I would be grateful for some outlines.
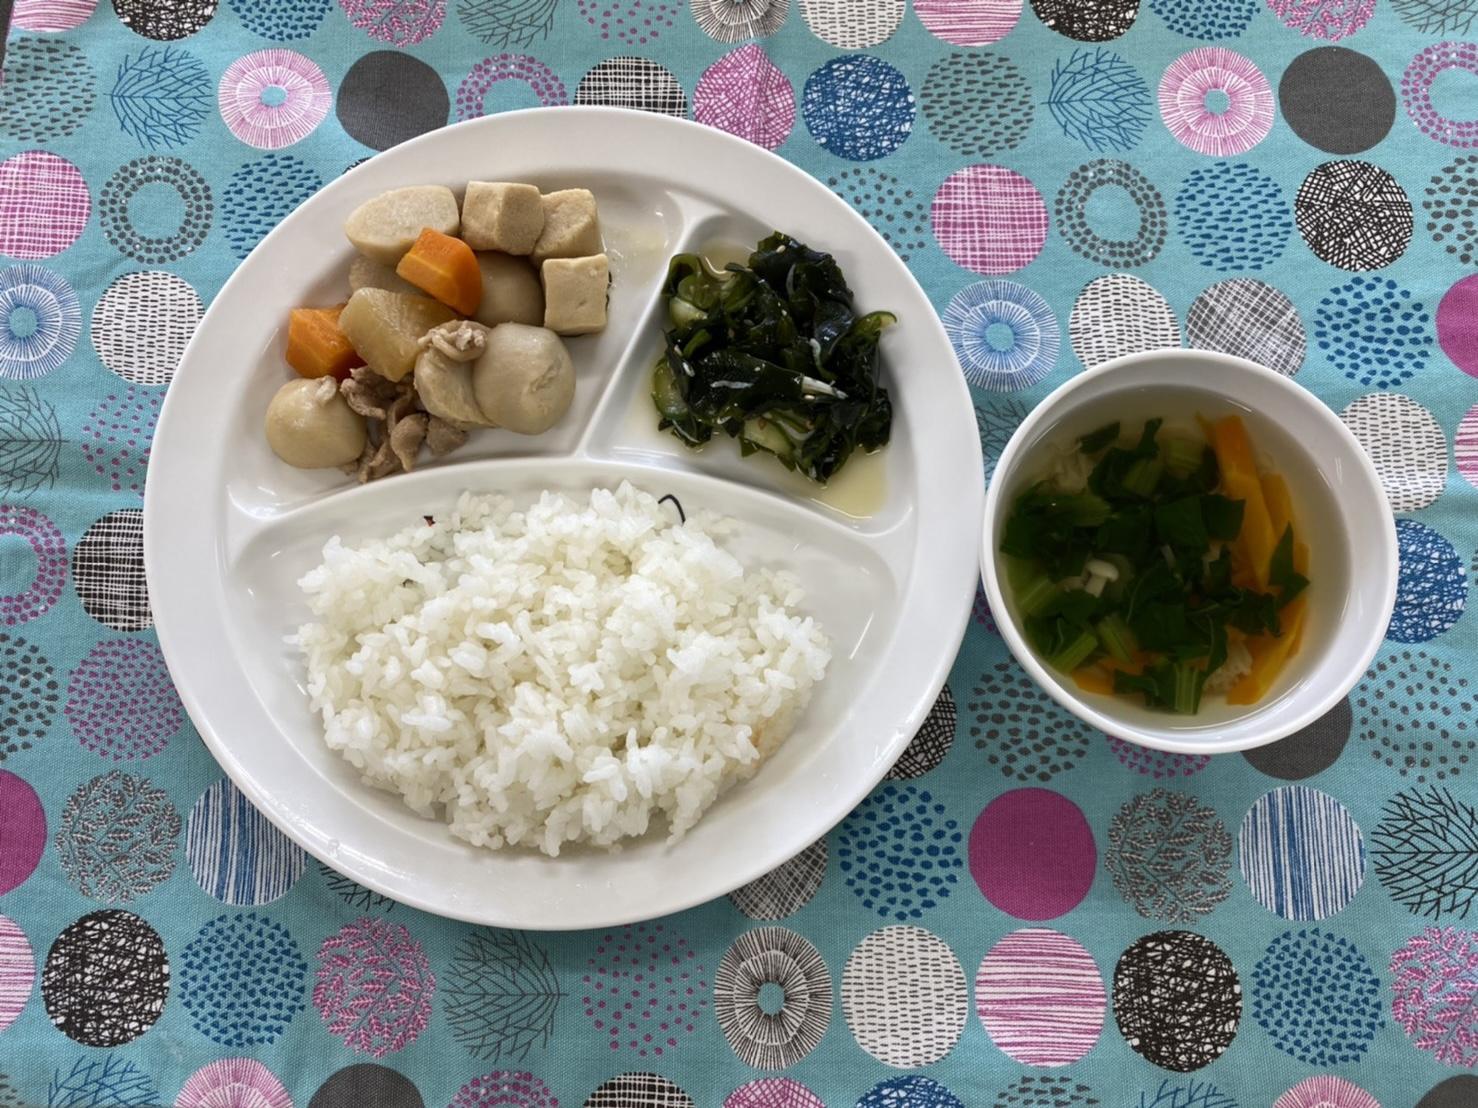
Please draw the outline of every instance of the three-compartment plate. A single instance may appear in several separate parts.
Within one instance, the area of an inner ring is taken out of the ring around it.
[[[889,769],[930,708],[954,660],[974,593],[982,499],[981,458],[970,399],[946,336],[921,289],[882,238],[838,197],[784,160],[716,130],[657,115],[611,109],[561,108],[496,115],[435,132],[378,156],[313,196],[260,244],[217,296],[182,359],[158,422],[146,492],[144,527],[148,588],[161,645],[188,712],[215,757],[251,802],[308,852],[374,890],[430,912],[488,924],[541,930],[602,926],[666,914],[727,893],[797,854],[843,817]],[[296,583],[335,533],[350,542],[386,535],[448,508],[464,489],[531,495],[547,487],[580,492],[622,481],[741,521],[730,547],[747,563],[786,567],[801,578],[807,604],[832,639],[834,661],[793,735],[753,778],[729,791],[678,844],[656,833],[617,852],[569,848],[556,860],[528,851],[477,850],[370,786],[323,743],[289,636],[308,615]],[[261,432],[267,400],[291,374],[282,357],[289,308],[338,302],[348,295],[344,219],[362,200],[399,185],[442,182],[458,190],[469,179],[525,180],[545,188],[588,187],[597,195],[614,282],[606,331],[568,341],[578,371],[574,406],[555,429],[537,438],[484,430],[447,458],[361,488],[338,471],[295,471],[272,455]],[[900,320],[884,337],[885,375],[896,405],[891,446],[853,463],[823,499],[768,458],[742,459],[727,441],[695,454],[657,431],[648,388],[662,328],[661,280],[671,253],[755,241],[778,228],[838,257],[861,309],[892,309]]]

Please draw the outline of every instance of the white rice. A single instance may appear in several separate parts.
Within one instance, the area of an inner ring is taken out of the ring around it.
[[[522,511],[506,496],[465,493],[446,517],[350,548],[335,537],[325,546],[323,563],[300,580],[314,618],[294,638],[305,657],[311,705],[322,717],[326,741],[375,786],[397,793],[418,813],[444,818],[455,835],[481,846],[527,845],[555,855],[566,842],[612,845],[665,820],[670,838],[678,839],[729,786],[750,776],[787,736],[831,659],[828,641],[814,620],[798,612],[803,593],[789,574],[745,567],[718,544],[733,524],[717,517],[691,514],[682,526],[673,507],[625,484],[577,499],[547,491]]]

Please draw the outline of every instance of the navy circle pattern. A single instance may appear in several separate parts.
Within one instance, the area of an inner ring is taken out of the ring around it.
[[[1391,277],[1357,276],[1320,298],[1314,326],[1315,345],[1333,367],[1362,386],[1385,388],[1399,387],[1426,367],[1432,344],[1431,317],[1423,303]]]
[[[1311,1066],[1324,1067],[1353,1064],[1362,1058],[1383,1025],[1380,982],[1365,958],[1348,939],[1316,929],[1285,932],[1271,942],[1253,970],[1253,1015],[1278,1049]]]
[[[305,39],[315,32],[332,5],[334,0],[231,0],[231,4],[243,24],[256,35],[275,41],[288,41]]]
[[[6,48],[4,80],[0,85],[0,137],[22,143],[55,141],[74,133],[93,109],[96,92],[96,80],[85,55],[76,45],[62,40],[23,37],[11,39]]]
[[[1258,0],[1149,0],[1149,6],[1172,31],[1190,38],[1206,41],[1214,41],[1238,37],[1249,26],[1261,6]]]
[[[858,1102],[856,1108],[965,1108],[963,1102],[945,1086],[931,1078],[921,1075],[910,1075],[881,1081],[866,1092]]]
[[[237,257],[245,258],[261,238],[295,208],[324,184],[317,172],[295,157],[283,154],[270,154],[258,161],[245,164],[233,172],[223,194],[222,205],[226,237]]]
[[[1273,177],[1247,163],[1219,163],[1197,169],[1188,175],[1175,199],[1175,221],[1190,251],[1201,264],[1220,271],[1260,270],[1277,261],[1284,251],[1293,228],[1293,216],[1283,189]]]
[[[802,105],[806,125],[817,144],[844,159],[867,162],[893,153],[910,137],[916,113],[915,99],[902,72],[889,63],[867,55],[849,55],[827,61],[806,79]]]
[[[841,822],[834,851],[845,882],[865,906],[885,919],[904,922],[916,920],[950,896],[960,881],[964,863],[960,850],[964,837],[957,820],[948,817],[947,809],[927,789],[886,782]]]
[[[182,1000],[198,1032],[232,1050],[275,1043],[304,1005],[308,966],[284,925],[249,912],[215,918],[203,925],[182,953],[180,971]]]
[[[1396,525],[1400,565],[1396,602],[1387,638],[1400,643],[1424,643],[1449,630],[1463,614],[1469,588],[1462,559],[1451,542],[1426,524],[1410,519],[1398,519]]]

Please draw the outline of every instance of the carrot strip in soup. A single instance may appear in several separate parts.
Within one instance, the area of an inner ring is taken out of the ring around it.
[[[1239,416],[1229,416],[1212,423],[1212,443],[1220,469],[1221,483],[1228,497],[1243,500],[1245,505],[1242,528],[1237,541],[1244,553],[1254,579],[1261,590],[1267,587],[1271,559],[1278,537],[1272,524],[1264,496],[1262,482],[1245,428]]]

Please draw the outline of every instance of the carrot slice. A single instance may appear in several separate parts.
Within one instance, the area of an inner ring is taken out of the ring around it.
[[[1092,665],[1078,668],[1072,672],[1073,679],[1079,688],[1086,692],[1107,695],[1112,695],[1114,691],[1113,684],[1113,675],[1098,665]]]
[[[351,369],[365,364],[337,324],[343,305],[328,308],[297,308],[290,311],[286,360],[297,373],[306,378],[333,376],[341,380],[348,376]]]
[[[1280,538],[1285,530],[1293,521],[1291,497],[1286,481],[1280,473],[1261,475],[1261,484],[1265,503],[1274,533]]]
[[[1219,464],[1223,489],[1230,498],[1243,500],[1245,504],[1242,528],[1237,540],[1258,587],[1267,588],[1271,558],[1278,536],[1273,527],[1249,438],[1239,416],[1228,416],[1212,424],[1212,444]]]
[[[470,315],[478,309],[483,294],[482,273],[473,250],[462,240],[430,228],[424,228],[409,251],[403,256],[396,268],[397,275],[464,315]]]

